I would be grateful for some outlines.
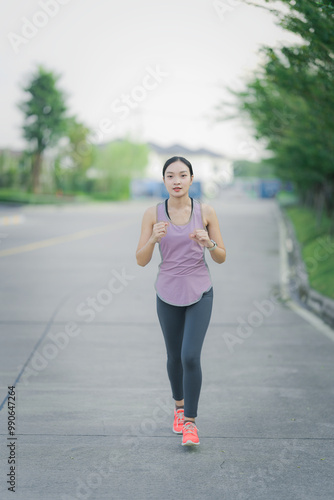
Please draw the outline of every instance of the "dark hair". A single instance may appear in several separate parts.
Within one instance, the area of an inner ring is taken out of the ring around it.
[[[165,172],[168,166],[173,163],[177,161],[181,161],[182,162],[189,168],[190,174],[192,177],[193,175],[193,171],[191,163],[186,159],[184,157],[178,156],[174,156],[166,161],[163,167],[163,172],[162,170],[163,176],[163,177],[165,176]]]

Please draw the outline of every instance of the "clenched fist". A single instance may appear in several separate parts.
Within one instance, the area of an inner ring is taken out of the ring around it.
[[[166,236],[167,232],[167,227],[169,224],[169,222],[160,222],[155,224],[154,224],[151,238],[154,243],[159,243],[164,236]]]
[[[213,246],[213,245],[206,230],[199,229],[195,229],[190,235],[189,233],[189,237],[198,243],[200,246],[209,247]]]

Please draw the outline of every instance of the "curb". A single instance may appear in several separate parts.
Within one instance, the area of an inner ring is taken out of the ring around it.
[[[278,211],[285,230],[285,240],[284,245],[286,254],[287,266],[287,275],[285,280],[287,291],[293,300],[306,309],[310,311],[322,319],[322,321],[334,329],[334,300],[321,294],[309,286],[308,274],[303,259],[300,245],[296,237],[294,228],[292,223],[285,213],[281,206],[277,203]]]

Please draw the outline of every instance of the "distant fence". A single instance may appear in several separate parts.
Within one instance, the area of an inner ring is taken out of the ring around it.
[[[163,182],[150,179],[132,179],[130,186],[130,194],[133,199],[145,197],[149,197],[168,198],[169,196],[168,192]],[[202,197],[202,185],[200,181],[194,181],[190,187],[189,191],[189,195],[194,198],[199,199]]]

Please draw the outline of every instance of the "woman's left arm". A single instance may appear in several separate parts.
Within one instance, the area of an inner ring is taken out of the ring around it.
[[[214,246],[210,239],[215,241],[217,244],[216,248],[210,252],[212,258],[215,262],[220,264],[225,262],[226,256],[226,251],[224,243],[220,231],[218,219],[214,208],[211,206],[203,203],[202,205],[203,217],[206,221],[207,225],[207,230],[199,229],[195,230],[190,236],[191,238],[195,240],[202,246],[209,248]]]
[[[215,210],[212,206],[203,203],[203,209],[206,219],[209,238],[215,241],[217,244],[216,248],[212,251],[210,253],[213,260],[218,263],[222,263],[225,262],[226,256],[226,250],[221,234],[218,219]]]

